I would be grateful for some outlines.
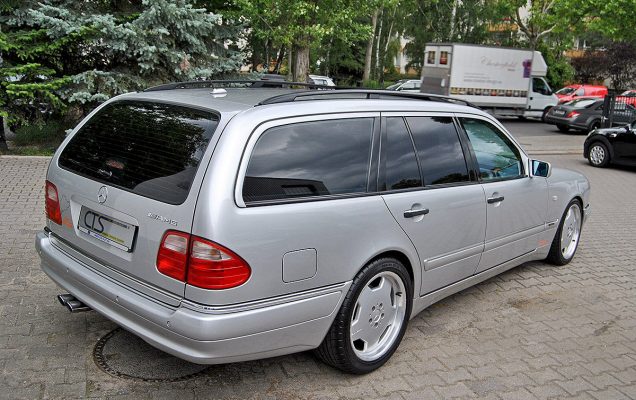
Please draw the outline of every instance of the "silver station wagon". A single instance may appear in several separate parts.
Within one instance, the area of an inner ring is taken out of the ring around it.
[[[166,85],[110,99],[87,116],[66,139],[50,162],[46,183],[47,227],[35,237],[44,272],[66,292],[57,299],[71,311],[94,310],[162,350],[195,363],[216,364],[263,358],[314,349],[320,360],[349,373],[367,373],[381,366],[395,353],[410,319],[434,302],[525,262],[545,259],[560,266],[570,262],[576,251],[583,223],[589,212],[590,183],[583,175],[531,159],[497,120],[473,106],[433,95],[366,90],[300,90],[286,87],[268,88],[258,81],[239,89],[214,81]]]

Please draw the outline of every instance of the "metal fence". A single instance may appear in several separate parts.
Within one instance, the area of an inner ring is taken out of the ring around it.
[[[636,96],[620,96],[610,92],[605,98],[603,107],[602,124],[603,128],[630,124],[636,121]]]

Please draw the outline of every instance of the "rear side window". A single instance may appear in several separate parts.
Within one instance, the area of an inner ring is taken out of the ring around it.
[[[384,167],[383,169],[385,177],[381,177],[382,185],[379,190],[394,190],[418,187],[422,185],[420,173],[412,141],[404,121],[402,117],[388,117],[386,131],[382,144],[383,152],[381,162]]]
[[[411,131],[419,159],[425,186],[432,185],[465,182],[470,180],[464,155],[457,131],[451,117],[407,117],[406,120]]]
[[[367,192],[367,188],[374,118],[357,118],[320,121],[292,124],[272,128],[263,133],[256,144],[249,161],[242,191],[245,203],[305,197]]]
[[[59,159],[59,166],[84,176],[140,195],[171,204],[180,204],[184,202],[188,194],[198,166],[204,152],[218,124],[218,117],[214,114],[184,107],[158,103],[131,101],[118,101],[105,106],[84,125],[74,136],[62,152]]]

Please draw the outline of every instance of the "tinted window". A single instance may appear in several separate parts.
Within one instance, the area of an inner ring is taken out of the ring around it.
[[[432,185],[468,181],[469,177],[465,159],[456,129],[451,117],[406,117],[408,125],[412,133],[420,163],[425,185]]]
[[[575,108],[588,108],[596,104],[601,103],[602,105],[602,101],[598,103],[598,99],[595,98],[591,99],[586,98],[580,99],[581,98],[570,101],[566,105],[571,106]]]
[[[492,180],[506,178],[513,178],[521,176],[523,172],[520,154],[517,149],[505,135],[504,133],[488,122],[482,120],[465,118],[461,120],[463,126],[470,139],[471,145],[475,153],[479,167],[482,180]]]
[[[218,118],[213,114],[188,108],[156,103],[120,101],[105,106],[78,131],[60,155],[59,163],[62,167],[98,181],[157,200],[173,204],[180,204],[186,199],[200,160],[218,123]]]
[[[366,192],[373,126],[373,118],[360,118],[310,122],[286,125],[267,130],[259,139],[251,155],[243,188],[243,198],[247,202],[301,197]]]
[[[420,173],[415,154],[412,141],[405,124],[403,118],[393,117],[387,119],[386,136],[382,146],[384,150],[385,177],[383,186],[380,190],[394,190],[421,186],[422,184]]]

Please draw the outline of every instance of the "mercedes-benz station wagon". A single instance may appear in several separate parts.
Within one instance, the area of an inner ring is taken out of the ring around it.
[[[214,364],[264,358],[313,349],[320,360],[349,373],[366,373],[383,365],[397,349],[410,319],[438,300],[530,260],[545,260],[560,266],[574,258],[584,221],[589,213],[590,184],[583,175],[531,159],[496,119],[471,105],[432,95],[366,90],[304,90],[266,87],[220,88],[222,82],[168,84],[142,92],[118,96],[99,106],[70,133],[50,162],[45,187],[47,224],[35,239],[43,269],[65,292],[58,300],[72,311],[95,310],[159,349],[195,363]]]

